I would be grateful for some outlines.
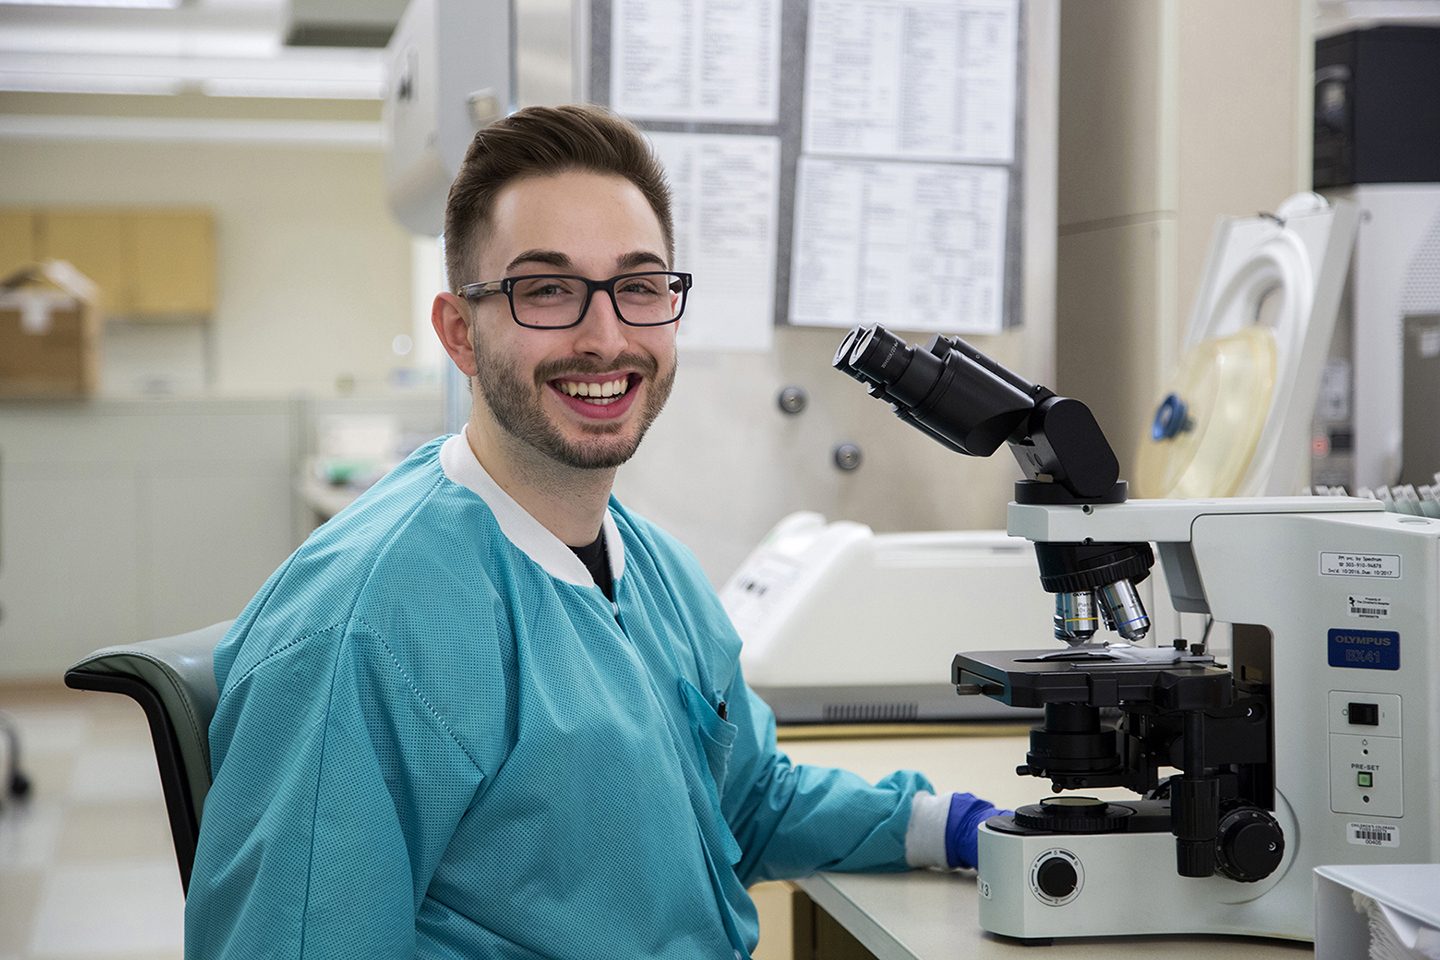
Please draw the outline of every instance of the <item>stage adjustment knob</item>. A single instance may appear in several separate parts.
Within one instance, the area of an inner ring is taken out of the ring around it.
[[[1216,847],[1217,870],[1225,876],[1241,882],[1255,882],[1267,877],[1280,865],[1284,852],[1284,835],[1278,824],[1270,814],[1258,808],[1245,806],[1232,809],[1223,814],[1218,827]]]

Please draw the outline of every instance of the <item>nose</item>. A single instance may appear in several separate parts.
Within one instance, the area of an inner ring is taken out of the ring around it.
[[[628,347],[629,327],[621,320],[609,295],[604,290],[597,290],[592,296],[579,325],[572,329],[576,331],[575,344],[577,351],[609,360],[622,354]]]

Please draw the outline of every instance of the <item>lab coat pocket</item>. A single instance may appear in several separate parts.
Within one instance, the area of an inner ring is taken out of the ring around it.
[[[717,710],[695,687],[690,681],[682,677],[679,682],[691,729],[702,751],[717,792],[716,802],[724,786],[731,754],[737,734],[737,727],[723,718]],[[716,701],[723,706],[724,701]]]

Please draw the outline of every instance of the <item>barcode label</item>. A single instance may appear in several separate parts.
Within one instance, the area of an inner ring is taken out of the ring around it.
[[[1352,844],[1371,846],[1398,847],[1398,827],[1393,825],[1351,822],[1347,826],[1347,841]]]
[[[1363,596],[1357,594],[1347,597],[1347,613],[1353,618],[1374,620],[1391,618],[1392,613],[1392,600],[1388,597],[1371,595]]]

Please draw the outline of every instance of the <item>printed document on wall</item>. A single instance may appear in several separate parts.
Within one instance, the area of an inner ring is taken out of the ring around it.
[[[804,152],[934,160],[1008,163],[1013,159],[1018,51],[1018,0],[811,0],[804,100]]]
[[[611,24],[611,105],[618,113],[637,119],[775,124],[779,122],[781,0],[613,0]]]
[[[789,317],[791,324],[844,327],[877,322],[902,330],[959,333],[999,333],[1003,326],[1004,251],[1009,174],[1005,168],[801,157],[798,171]]]
[[[676,249],[675,269],[694,274],[695,281],[677,331],[680,349],[768,350],[773,338],[780,153],[780,139],[766,136],[706,135],[647,132],[670,178],[673,193]]]

